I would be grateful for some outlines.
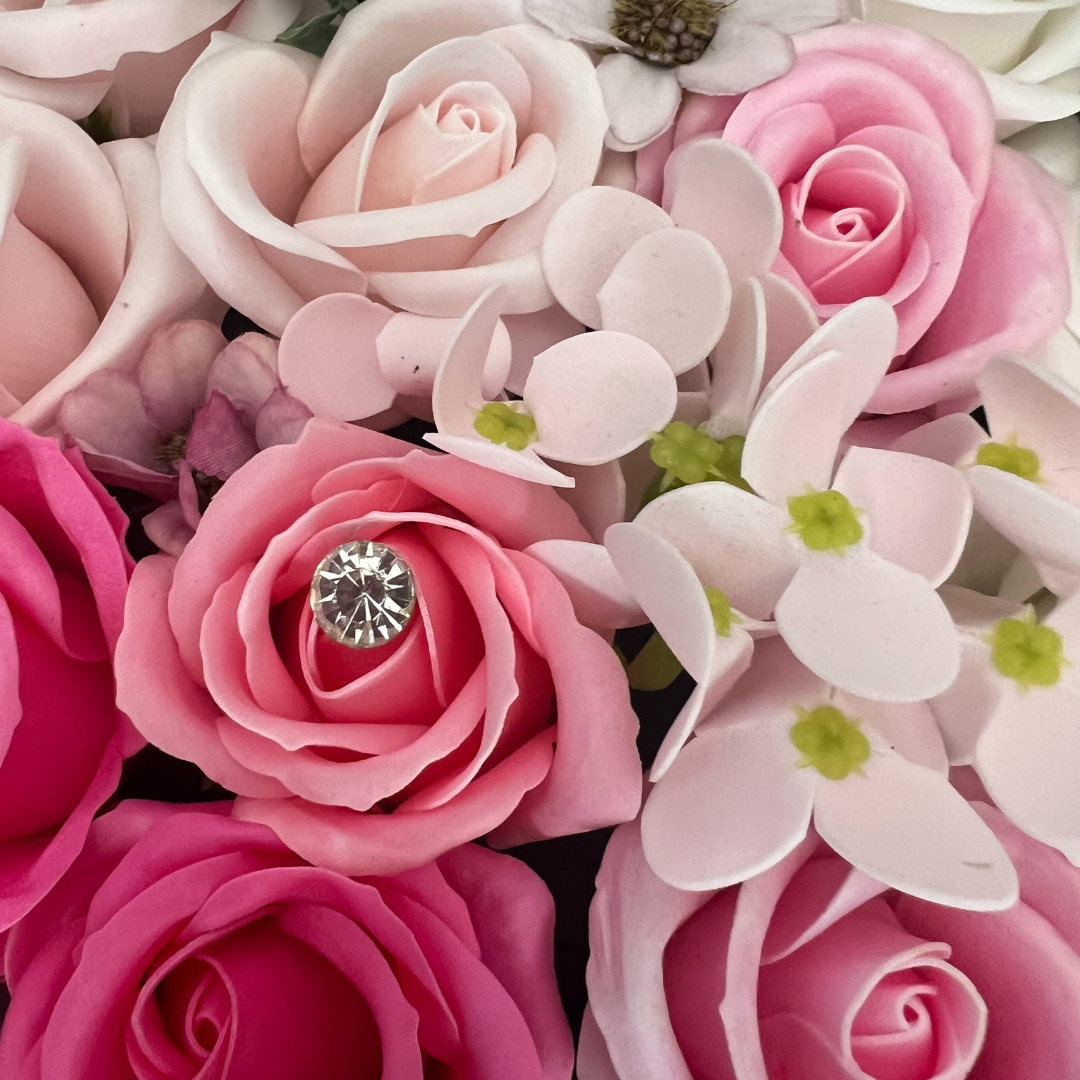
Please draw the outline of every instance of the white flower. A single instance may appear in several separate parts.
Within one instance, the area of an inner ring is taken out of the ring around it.
[[[558,35],[607,52],[597,70],[611,124],[607,145],[620,150],[633,150],[650,142],[672,123],[684,90],[711,95],[739,94],[786,73],[794,60],[794,51],[788,35],[835,23],[848,14],[846,0],[731,0],[727,4],[707,0],[526,0],[527,14]]]

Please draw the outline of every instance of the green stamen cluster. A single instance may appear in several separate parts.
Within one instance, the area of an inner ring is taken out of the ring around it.
[[[1041,482],[1039,457],[1034,451],[1017,445],[1014,440],[1006,443],[989,442],[984,444],[979,448],[976,458],[976,463],[998,469],[1032,482]]]
[[[1064,656],[1062,637],[1050,627],[1038,625],[1034,611],[1029,608],[1023,617],[1002,619],[995,625],[989,638],[992,663],[1001,674],[1014,680],[1024,691],[1033,687],[1049,687],[1057,683],[1067,662]]]
[[[629,685],[631,689],[645,691],[656,691],[664,689],[672,683],[684,669],[662,637],[657,633],[653,633],[644,646],[626,666]]]
[[[721,637],[726,637],[730,635],[732,625],[742,620],[734,613],[727,597],[721,590],[713,587],[705,587],[704,591],[708,601],[717,635]]]
[[[536,437],[536,425],[534,419],[525,411],[518,411],[505,402],[488,402],[479,412],[474,422],[474,429],[483,437],[494,444],[505,445],[512,450],[519,451],[524,450]]]
[[[656,66],[667,67],[694,62],[699,59],[715,35],[720,11],[727,5],[713,0],[669,0],[662,2],[647,0],[614,0],[611,33],[630,46],[632,54]]]
[[[858,512],[841,492],[830,489],[819,492],[812,491],[805,495],[788,497],[787,503],[792,523],[787,529],[800,537],[807,548],[813,551],[831,551],[842,555],[846,549],[858,543],[863,538],[863,529],[858,519]]]
[[[826,779],[843,780],[853,772],[861,772],[861,766],[870,758],[871,750],[869,741],[859,728],[859,720],[848,717],[833,705],[821,705],[811,710],[795,707],[799,718],[790,730],[791,741],[803,756],[798,767],[813,767]]]
[[[686,485],[712,480],[724,481],[747,491],[751,490],[741,476],[741,463],[745,436],[732,435],[718,441],[701,430],[680,421],[672,421],[661,432],[652,433],[651,460],[665,472],[647,490],[643,505],[664,492]]]

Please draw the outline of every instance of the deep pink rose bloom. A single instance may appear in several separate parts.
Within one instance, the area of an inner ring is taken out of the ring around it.
[[[957,53],[922,35],[900,27],[846,23],[796,37],[797,60],[788,74],[737,98],[691,97],[674,130],[638,155],[638,190],[669,207],[676,198],[696,197],[663,184],[663,168],[670,150],[701,134],[716,133],[748,150],[770,175],[779,190],[784,218],[781,252],[773,269],[804,291],[823,320],[864,296],[882,296],[892,304],[899,320],[898,357],[869,406],[871,412],[897,414],[940,404],[944,410],[973,407],[974,379],[990,356],[1000,352],[1035,353],[1063,324],[1070,302],[1068,265],[1062,235],[1070,217],[1062,190],[1038,167],[1018,153],[995,143],[993,107],[979,73]]]
[[[22,916],[56,883],[80,851],[93,815],[118,786],[122,758],[142,746],[142,740],[115,707],[112,657],[121,628],[131,562],[122,542],[127,518],[86,468],[79,450],[62,451],[56,440],[40,437],[11,422],[0,420],[0,673],[0,931]]]
[[[86,850],[41,907],[11,932],[4,963],[14,997],[0,1037],[0,1074],[9,1080],[64,1076],[70,1080],[220,1080],[568,1080],[572,1058],[571,1036],[559,1002],[552,963],[554,903],[540,880],[518,860],[471,845],[448,852],[435,863],[389,878],[356,881],[303,863],[265,827],[229,819],[226,806],[183,809],[155,803],[128,802],[94,823]]]
[[[1020,901],[1012,909],[992,914],[960,910],[894,893],[854,869],[813,836],[772,869],[737,887],[716,893],[684,893],[663,884],[647,870],[636,825],[618,829],[605,857],[591,914],[590,1007],[577,1065],[581,1080],[986,1080],[1055,1080],[1074,1075],[1080,1056],[1080,872],[1063,855],[1023,834],[986,803],[973,804],[1007,849],[1020,877]]]
[[[308,861],[350,873],[394,873],[497,829],[492,841],[501,846],[628,821],[638,810],[642,781],[635,745],[637,727],[623,670],[608,643],[578,622],[566,590],[548,569],[522,549],[546,539],[589,540],[571,509],[552,490],[347,424],[315,418],[296,444],[271,447],[237,470],[212,502],[182,555],[146,558],[136,567],[117,659],[119,702],[142,733],[167,752],[196,762],[210,777],[239,794],[237,815],[268,824]],[[314,569],[339,543],[374,538],[398,551],[413,570],[418,600],[409,628],[388,644],[358,651],[332,641],[314,622],[308,599]]]

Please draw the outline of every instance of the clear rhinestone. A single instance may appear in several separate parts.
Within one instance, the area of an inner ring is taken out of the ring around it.
[[[407,627],[415,608],[415,584],[411,568],[391,547],[371,541],[352,541],[335,548],[320,563],[314,573],[310,593],[310,603],[317,623],[332,639],[352,648],[372,648],[389,642]]]

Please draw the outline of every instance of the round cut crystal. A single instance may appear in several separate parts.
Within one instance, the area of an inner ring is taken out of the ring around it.
[[[382,645],[392,640],[407,627],[415,608],[415,586],[413,574],[407,563],[391,547],[372,541],[351,541],[336,548],[323,559],[315,570],[310,591],[310,602],[317,624],[334,640],[352,648],[364,649]]]

